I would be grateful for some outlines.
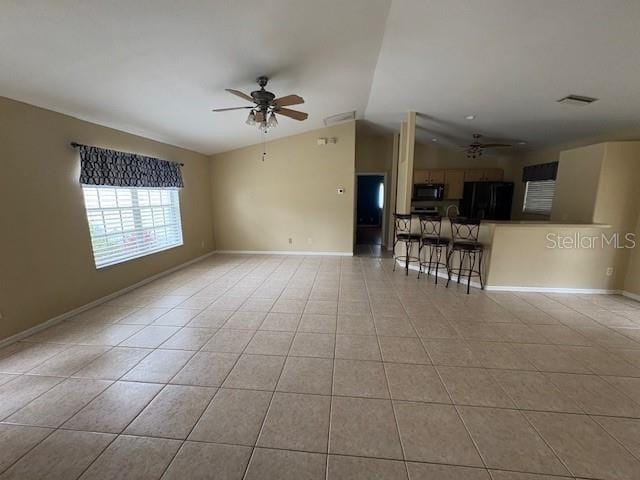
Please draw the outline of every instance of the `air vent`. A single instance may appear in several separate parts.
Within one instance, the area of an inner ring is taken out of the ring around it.
[[[351,111],[349,112],[341,113],[324,118],[323,122],[325,126],[329,126],[334,124],[341,123],[347,121],[355,120],[356,116],[356,111]]]
[[[597,98],[590,97],[578,95],[574,95],[572,94],[556,101],[559,103],[575,106],[585,106],[590,104],[598,100]]]

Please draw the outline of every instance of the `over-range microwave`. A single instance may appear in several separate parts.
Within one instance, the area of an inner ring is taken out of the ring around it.
[[[432,200],[442,200],[444,197],[444,184],[415,184],[413,188],[413,200],[425,201]]]

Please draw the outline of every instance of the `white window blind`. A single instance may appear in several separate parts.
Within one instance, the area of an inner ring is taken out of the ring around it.
[[[101,268],[130,260],[178,246],[183,245],[178,188],[139,188],[83,185],[84,198],[96,268]]]
[[[526,182],[526,187],[523,210],[524,213],[538,214],[545,215],[549,215],[551,212],[555,189],[555,180],[545,180],[541,181],[530,181]]]

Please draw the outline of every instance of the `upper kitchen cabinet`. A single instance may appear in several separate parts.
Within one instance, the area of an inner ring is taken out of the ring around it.
[[[504,177],[504,173],[502,169],[494,168],[492,169],[485,169],[483,170],[484,174],[482,181],[503,181]]]
[[[427,169],[425,170],[415,170],[413,177],[413,184],[445,184],[445,169]]]
[[[416,184],[420,184],[429,183],[428,181],[429,175],[429,171],[427,170],[414,170],[413,175],[413,183]]]
[[[464,171],[464,181],[467,182],[473,182],[482,181],[483,179],[484,174],[484,170],[480,169],[468,169]]]
[[[445,199],[454,200],[461,199],[463,196],[465,176],[465,170],[459,169],[447,169],[445,175]]]
[[[464,175],[464,181],[467,182],[492,181],[502,181],[503,179],[504,173],[502,169],[494,168],[487,169],[471,169],[465,170]]]
[[[483,182],[502,181],[504,176],[503,170],[498,168],[488,168],[486,169],[479,168],[475,169],[418,169],[413,172],[413,184],[445,184],[445,190],[444,199],[461,199],[463,195],[464,182]]]
[[[429,181],[426,183],[439,184],[444,184],[445,182],[445,170],[443,169],[430,169],[432,170],[428,170],[429,174]]]

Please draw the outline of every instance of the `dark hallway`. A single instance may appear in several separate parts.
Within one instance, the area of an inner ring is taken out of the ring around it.
[[[384,187],[384,175],[358,175],[357,180],[357,204],[356,217],[357,221],[356,236],[356,250],[369,249],[367,246],[374,246],[379,250],[383,242],[383,234],[384,200],[385,196]]]

